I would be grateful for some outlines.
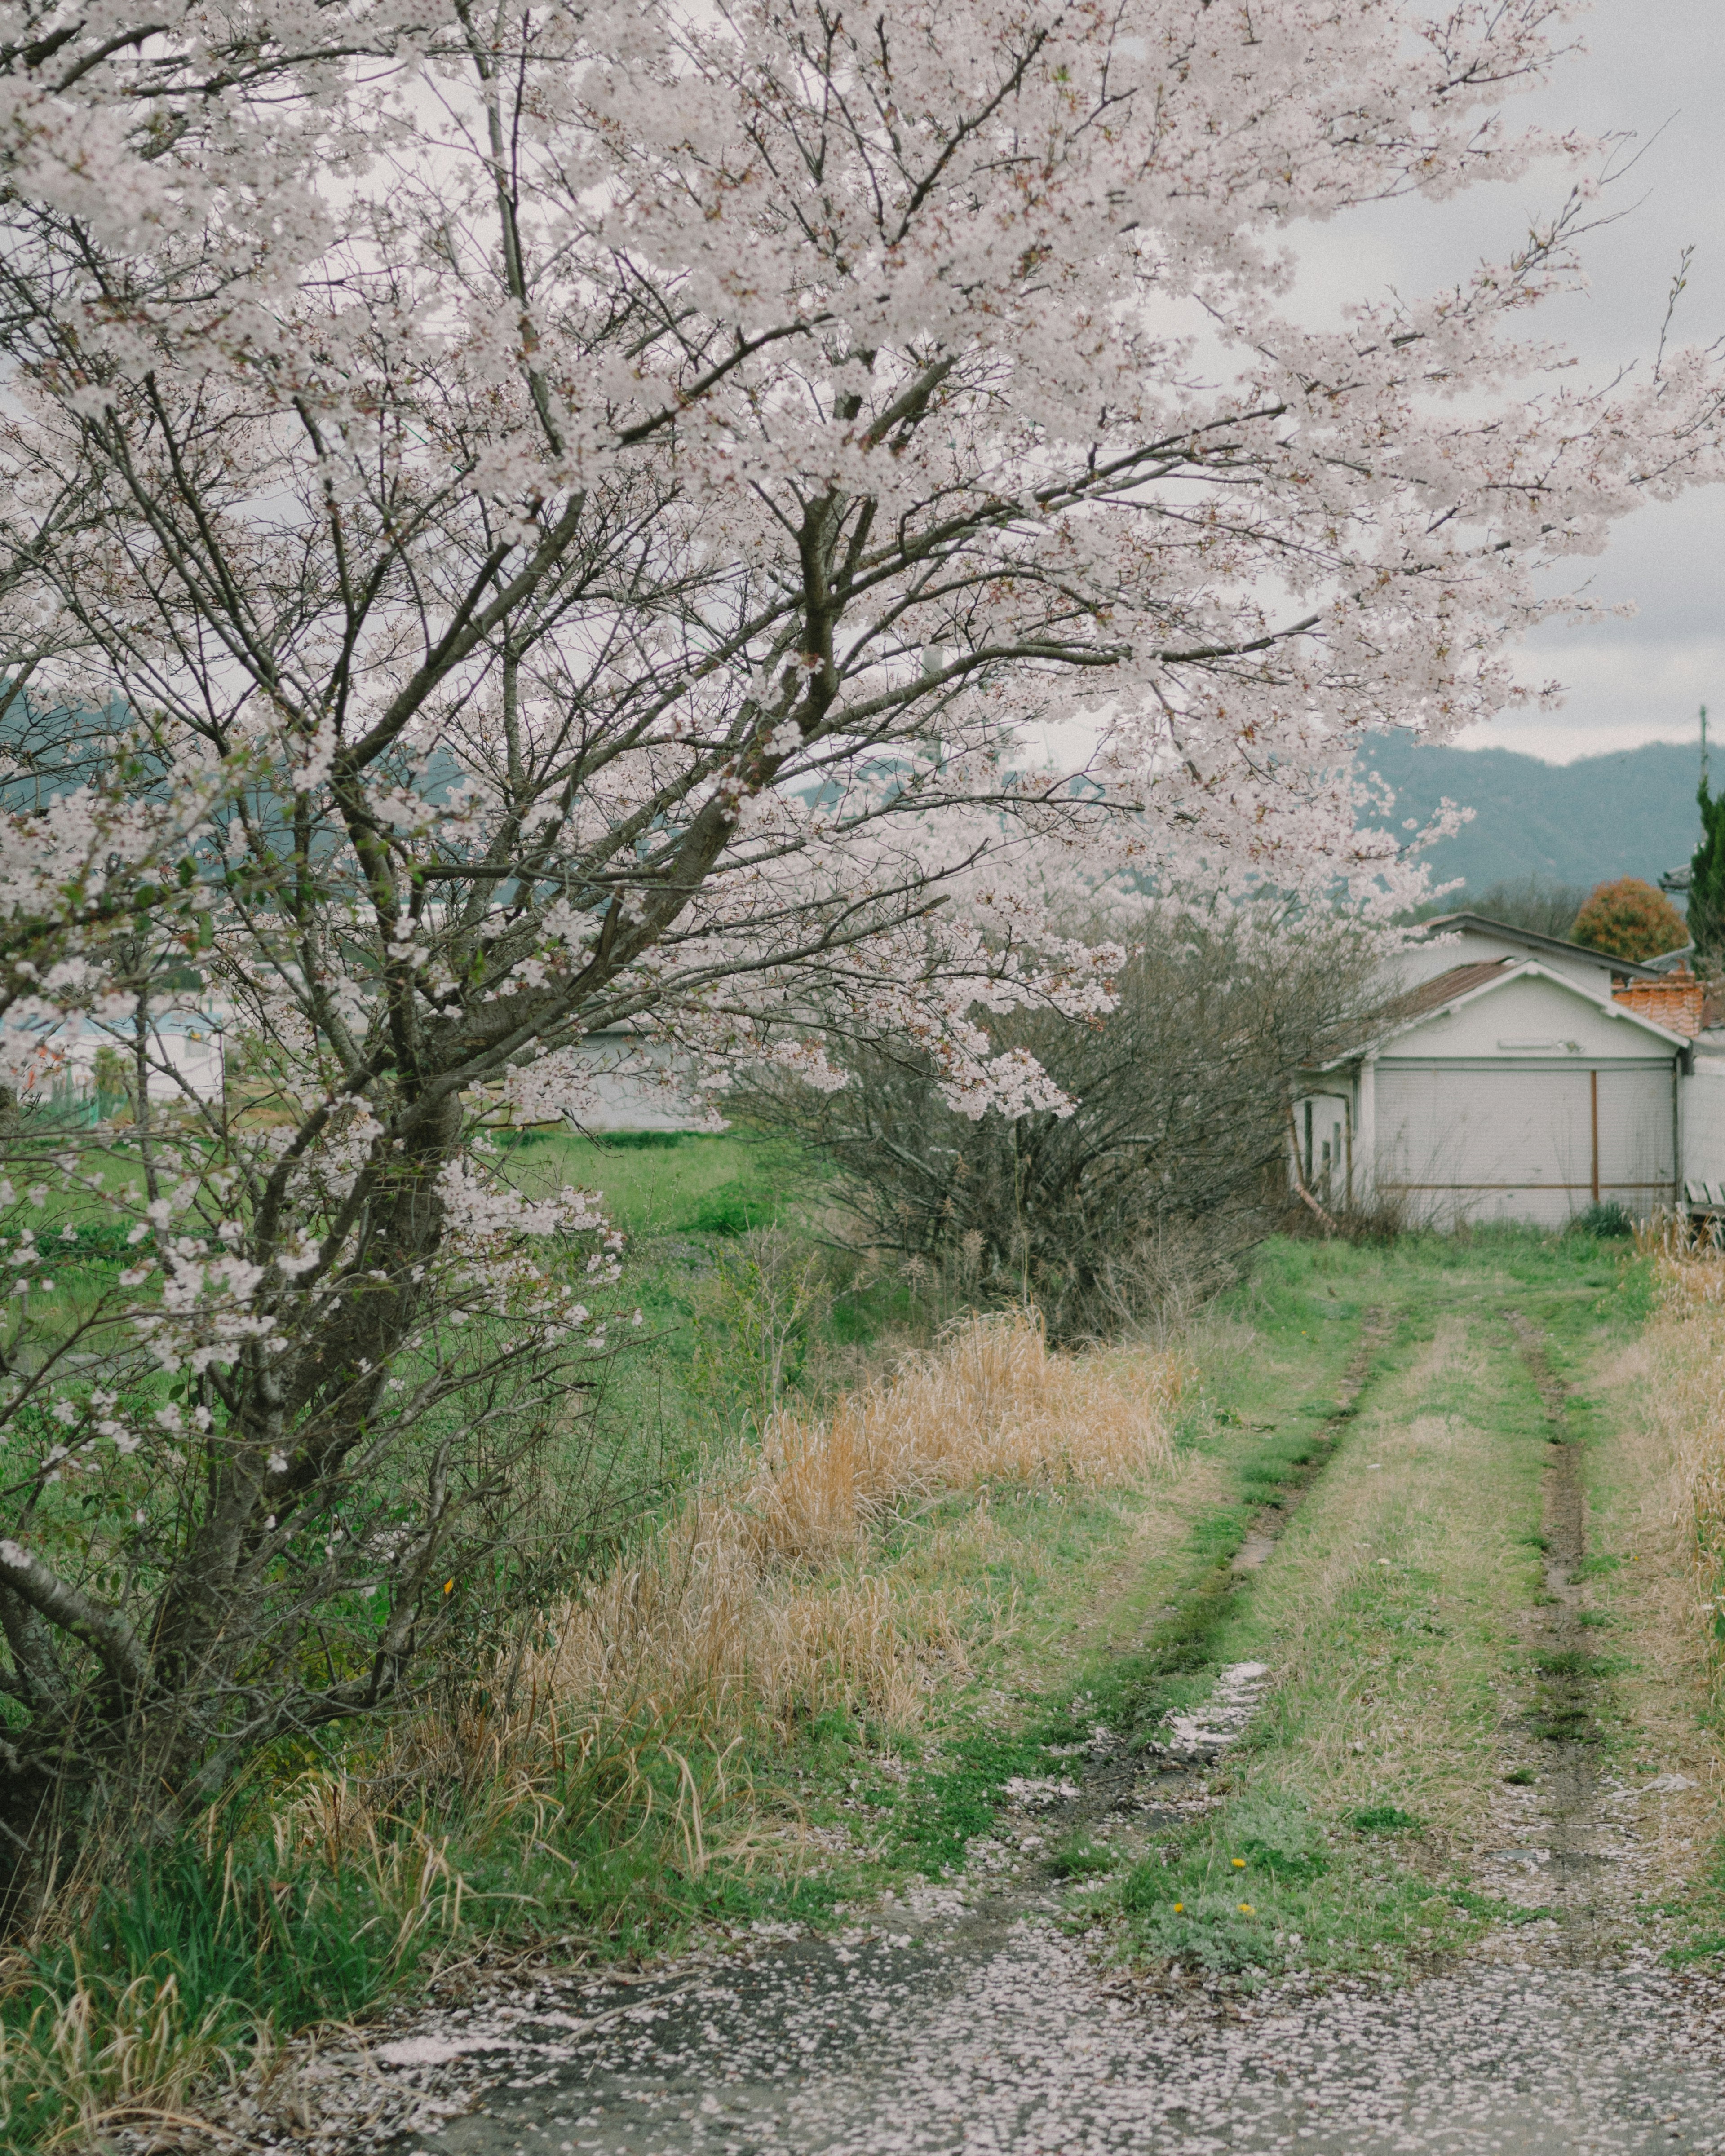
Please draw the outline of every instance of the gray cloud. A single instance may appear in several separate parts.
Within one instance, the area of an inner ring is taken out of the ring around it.
[[[1695,249],[1672,335],[1681,342],[1725,336],[1725,11],[1717,0],[1601,0],[1579,25],[1589,51],[1561,63],[1548,85],[1510,109],[1548,127],[1628,137],[1615,155],[1621,172],[1607,190],[1585,252],[1589,290],[1555,300],[1535,318],[1542,333],[1574,349],[1594,380],[1652,353],[1682,249]],[[1466,746],[1505,746],[1562,761],[1652,739],[1692,739],[1698,701],[1713,703],[1725,737],[1725,488],[1642,510],[1621,526],[1590,572],[1589,596],[1609,603],[1633,602],[1636,617],[1580,629],[1553,623],[1528,643],[1518,670],[1528,681],[1561,679],[1569,693],[1557,714],[1511,714],[1463,737]],[[1551,167],[1442,205],[1397,205],[1356,213],[1300,235],[1301,305],[1321,316],[1342,300],[1389,283],[1413,293],[1463,277],[1481,258],[1502,258],[1532,223],[1548,216],[1567,192],[1567,175]]]

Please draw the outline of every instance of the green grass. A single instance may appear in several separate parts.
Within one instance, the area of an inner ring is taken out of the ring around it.
[[[1677,1933],[1676,1942],[1667,1948],[1665,1959],[1676,1968],[1725,1963],[1725,1842],[1716,1842],[1705,1863],[1681,1894],[1662,1897],[1655,1905],[1659,1913],[1671,1922]]]
[[[819,1276],[814,1308],[795,1328],[788,1369],[789,1400],[820,1407],[837,1391],[873,1373],[884,1350],[927,1342],[945,1313],[932,1310],[899,1276],[860,1266],[814,1231],[827,1170],[788,1142],[742,1133],[625,1133],[601,1138],[535,1132],[504,1147],[505,1172],[529,1194],[563,1183],[596,1192],[625,1239],[619,1301],[641,1311],[643,1324],[629,1352],[609,1367],[596,1404],[600,1429],[629,1432],[640,1454],[660,1460],[672,1485],[688,1476],[712,1444],[731,1442],[757,1424],[772,1391],[757,1348],[756,1320],[778,1289],[752,1263],[751,1231],[778,1228],[814,1260]]]
[[[1435,1879],[1402,1859],[1393,1843],[1420,1832],[1419,1823],[1392,1805],[1368,1808],[1340,1821],[1323,1821],[1289,1792],[1255,1789],[1178,1831],[1158,1851],[1080,1907],[1080,1915],[1124,1917],[1132,1958],[1238,1982],[1245,1989],[1296,1969],[1333,1976],[1407,1974],[1465,1949],[1489,1923],[1533,1921],[1538,1915],[1477,1894],[1459,1874]]]
[[[1194,1822],[1156,1855],[1134,1866],[1111,1898],[1128,1922],[1136,1956],[1253,1983],[1296,1967],[1339,1974],[1373,1972],[1460,1948],[1478,1933],[1483,1920],[1479,1899],[1457,1883],[1436,1884],[1385,1851],[1384,1830],[1374,1825],[1327,1826],[1287,1793],[1254,1792],[1229,1805],[1221,1818]]]
[[[430,1952],[474,1951],[489,1941],[563,1942],[602,1955],[665,1951],[700,1926],[772,1917],[819,1923],[886,1886],[955,1872],[972,1840],[994,1832],[1009,1780],[1056,1771],[1047,1749],[1098,1722],[1141,1745],[1169,1711],[1202,1701],[1224,1664],[1262,1659],[1289,1675],[1260,1727],[1230,1762],[1217,1808],[1136,1856],[1080,1834],[1052,1852],[1078,1922],[1103,1925],[1116,1951],[1252,1982],[1276,1969],[1395,1973],[1457,1950],[1507,1912],[1469,1891],[1443,1856],[1462,1784],[1496,1781],[1497,1681],[1511,1659],[1508,1618],[1538,1591],[1546,1418],[1501,1315],[1508,1302],[1546,1329],[1554,1369],[1579,1372],[1600,1341],[1630,1337],[1646,1306],[1645,1274],[1617,1243],[1504,1232],[1363,1250],[1321,1242],[1272,1242],[1193,1337],[1200,1376],[1182,1404],[1177,1440],[1187,1479],[1157,1499],[1036,1488],[990,1491],[991,1535],[965,1542],[969,1499],[909,1508],[882,1533],[881,1559],[942,1584],[968,1648],[968,1671],[948,1675],[919,1731],[887,1730],[840,1712],[803,1723],[783,1747],[759,1736],[722,1758],[649,1746],[567,1763],[522,1809],[489,1790],[425,1790],[396,1829],[399,1851],[439,1851],[431,1885],[414,1900],[387,1868],[276,1854],[271,1815],[294,1775],[318,1763],[366,1769],[368,1738],[335,1732],[275,1763],[229,1823],[233,1859],[178,1850],[116,1888],[92,1918],[81,1959],[48,1957],[3,2007],[11,2029],[97,1964],[111,1995],[184,1974],[182,2015],[216,2015],[220,2042],[365,2008],[416,1980]],[[624,1286],[646,1313],[645,1343],[617,1365],[599,1411],[629,1442],[660,1450],[667,1496],[714,1445],[737,1441],[749,1386],[713,1382],[733,1342],[711,1291],[750,1228],[818,1204],[819,1185],[783,1154],[731,1135],[630,1145],[549,1137],[511,1149],[512,1173],[600,1188],[630,1239]],[[880,1341],[913,1337],[916,1313],[899,1283],[849,1293],[840,1278],[801,1365],[814,1399]],[[1423,1728],[1412,1752],[1335,1748],[1362,1671]],[[1300,1501],[1271,1563],[1243,1579],[1231,1566],[1260,1509]],[[1481,1369],[1433,1351],[1449,1318],[1493,1347]],[[1369,1313],[1382,1321],[1357,1408],[1337,1409]],[[1466,1532],[1434,1528],[1429,1498],[1466,1486]],[[846,1829],[849,1847],[810,1856],[803,1824]],[[1347,1578],[1325,1585],[1326,1551],[1358,1547]],[[1576,1408],[1580,1440],[1599,1442],[1604,1410]],[[1316,1621],[1321,1650],[1295,1664]],[[31,2130],[52,2131],[52,2092]],[[1107,1640],[1093,1637],[1106,1584]]]
[[[272,2034],[362,2011],[413,1977],[429,1955],[461,1929],[455,1879],[429,1847],[367,1848],[333,1866],[278,1851],[256,1835],[245,1846],[223,1851],[189,1842],[134,1856],[122,1873],[96,1896],[72,1935],[13,1960],[0,1992],[0,2148],[23,2152],[78,2135],[77,2118],[140,2095],[157,2107],[187,2099],[199,2078],[222,2069]]]
[[[562,1183],[600,1194],[612,1218],[632,1239],[737,1235],[752,1226],[770,1225],[813,1178],[814,1168],[789,1147],[739,1134],[645,1133],[596,1139],[557,1133],[530,1134],[505,1148],[511,1178],[529,1192]]]

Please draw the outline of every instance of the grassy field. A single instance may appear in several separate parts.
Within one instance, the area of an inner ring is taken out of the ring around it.
[[[534,1132],[508,1149],[508,1174],[530,1196],[561,1183],[596,1192],[628,1239],[624,1291],[643,1310],[644,1340],[610,1372],[601,1415],[654,1444],[676,1475],[688,1471],[699,1444],[755,1422],[776,1398],[772,1347],[778,1346],[783,1381],[802,1398],[825,1398],[870,1374],[877,1350],[925,1342],[952,1308],[911,1284],[897,1268],[859,1263],[829,1232],[820,1169],[785,1144],[734,1134],[649,1133],[594,1139]]]
[[[659,1462],[656,1502],[568,1604],[388,1735],[336,1734],[276,1756],[196,1843],[134,1866],[84,1910],[77,1943],[49,1943],[13,1965],[0,2020],[13,2145],[74,2140],[100,2116],[185,2102],[198,2078],[319,2017],[360,2013],[483,1948],[644,1958],[711,1927],[829,1920],[886,1892],[953,1873],[999,1823],[1012,1778],[1047,1774],[1050,1747],[1099,1722],[1132,1748],[1241,1661],[1271,1666],[1273,1700],[1189,1829],[1152,1845],[1122,1837],[1065,1851],[1073,1917],[1106,1953],[1250,1982],[1276,1969],[1396,1974],[1461,1948],[1508,1913],[1463,1880],[1534,1685],[1524,1638],[1538,1589],[1539,1486],[1548,1431],[1512,1316],[1540,1330],[1551,1365],[1576,1388],[1617,1657],[1607,1743],[1625,1762],[1711,1759],[1704,1676],[1692,1578],[1651,1491],[1681,1431],[1648,1410],[1655,1269],[1621,1243],[1507,1233],[1363,1247],[1276,1241],[1181,1340],[1053,1359],[1009,1317],[927,1351],[951,1307],[824,1248],[819,1183],[790,1159],[729,1137],[644,1144],[528,1143],[511,1161],[523,1183],[561,1179],[600,1189],[631,1238],[625,1285],[646,1314],[644,1342],[618,1364],[600,1413]],[[1709,1936],[1697,1890],[1709,1815],[1695,1809],[1671,1871],[1697,1951]],[[1241,1575],[1233,1559],[1279,1507],[1289,1522],[1261,1565]]]

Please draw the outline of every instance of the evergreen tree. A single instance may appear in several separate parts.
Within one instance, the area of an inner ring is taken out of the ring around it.
[[[1697,793],[1704,835],[1692,860],[1687,914],[1688,928],[1700,958],[1714,966],[1725,963],[1725,794],[1712,796],[1704,772]]]

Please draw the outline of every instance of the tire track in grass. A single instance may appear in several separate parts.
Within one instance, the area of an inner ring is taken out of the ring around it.
[[[1538,1897],[1559,1920],[1558,1957],[1568,1967],[1592,1966],[1599,1963],[1611,1902],[1617,1830],[1601,1801],[1599,1704],[1607,1672],[1591,1645],[1591,1600],[1586,1586],[1587,1512],[1581,1440],[1573,1424],[1568,1385],[1553,1370],[1541,1329],[1522,1312],[1510,1312],[1522,1361],[1538,1392],[1548,1425],[1548,1455],[1543,1479],[1543,1595],[1534,1656],[1538,1681],[1530,1725],[1550,1761],[1541,1779],[1545,1802],[1541,1847],[1497,1855],[1527,1873],[1543,1873]]]
[[[1197,1704],[1191,1681],[1219,1669],[1217,1644],[1240,1593],[1268,1557],[1304,1497],[1323,1473],[1358,1409],[1378,1353],[1397,1330],[1394,1318],[1374,1307],[1362,1313],[1360,1337],[1322,1419],[1299,1455],[1249,1479],[1271,1491],[1240,1517],[1224,1512],[1211,1526],[1215,1542],[1135,1651],[1112,1641],[1062,1709],[1016,1732],[979,1727],[950,1741],[941,1764],[914,1772],[895,1799],[894,1845],[901,1862],[935,1879],[957,1876],[973,1845],[1002,1837],[1014,1848],[1082,1835],[1110,1816],[1127,1817],[1146,1810],[1146,1768],[1158,1773],[1158,1802],[1173,1807],[1191,1796],[1217,1752],[1200,1747],[1152,1756],[1154,1735],[1170,1711]],[[1056,1858],[1024,1867],[1041,1879],[1079,1873]]]
[[[1153,1804],[1169,1820],[1178,1816],[1224,1749],[1244,1733],[1245,1721],[1233,1712],[1205,1717],[1203,1702],[1194,1702],[1194,1721],[1220,1720],[1214,1742],[1204,1743],[1195,1730],[1169,1743],[1152,1733],[1164,1726],[1175,1704],[1168,1698],[1173,1681],[1214,1670],[1221,1693],[1245,1687],[1256,1701],[1274,1681],[1274,1671],[1257,1670],[1246,1680],[1219,1666],[1216,1644],[1241,1594],[1271,1556],[1304,1498],[1324,1474],[1361,1405],[1378,1354],[1397,1331],[1396,1321],[1380,1308],[1363,1312],[1360,1338],[1337,1389],[1334,1405],[1313,1434],[1307,1450],[1278,1481],[1276,1496],[1265,1499],[1248,1517],[1237,1544],[1220,1553],[1122,1674],[1125,1682],[1106,1716],[1125,1742],[1096,1748],[1086,1762],[1078,1793],[1046,1809],[1048,1825],[1076,1834],[1111,1815]],[[1143,1780],[1147,1758],[1154,1769],[1153,1796],[1147,1794]]]
[[[1107,1820],[1139,1819],[1153,1809],[1168,1820],[1196,1795],[1202,1777],[1245,1727],[1235,1716],[1218,1743],[1184,1743],[1171,1749],[1155,1737],[1172,1711],[1203,1703],[1186,1697],[1192,1679],[1220,1670],[1216,1644],[1238,1600],[1334,1455],[1340,1439],[1357,1414],[1378,1353],[1397,1328],[1382,1310],[1370,1309],[1327,1413],[1301,1453],[1274,1479],[1275,1495],[1262,1499],[1198,1570],[1137,1651],[1120,1652],[1071,1702],[1065,1716],[1010,1736],[983,1730],[957,1740],[947,1766],[916,1776],[907,1794],[902,1830],[932,1873],[961,1869],[968,1845],[994,1836],[1015,1847],[1082,1836]],[[1057,1855],[1027,1868],[1042,1879],[1083,1874],[1082,1851],[1073,1863]]]

